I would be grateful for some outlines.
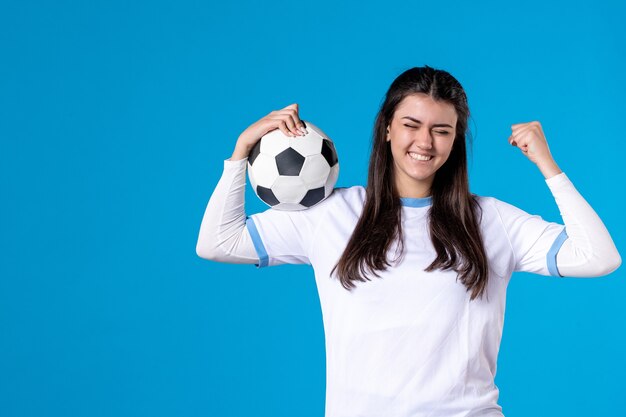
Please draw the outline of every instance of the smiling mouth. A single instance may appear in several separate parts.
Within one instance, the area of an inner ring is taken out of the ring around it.
[[[429,161],[434,157],[431,155],[424,155],[411,152],[406,153],[408,154],[411,159],[419,161]]]

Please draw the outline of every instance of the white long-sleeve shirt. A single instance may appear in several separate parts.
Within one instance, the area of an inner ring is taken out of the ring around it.
[[[556,256],[556,265],[561,276],[574,277],[595,277],[607,275],[617,269],[621,264],[621,257],[607,229],[602,221],[590,205],[576,189],[565,173],[561,173],[545,180],[557,204],[567,232],[567,236]],[[246,224],[245,201],[246,171],[247,158],[233,161],[229,158],[224,161],[223,173],[208,202],[200,228],[196,251],[200,257],[214,261],[241,264],[259,264],[259,258]]]
[[[291,263],[309,264],[313,267],[322,309],[326,343],[327,371],[326,417],[414,416],[431,417],[503,416],[497,401],[499,392],[494,383],[498,352],[502,333],[507,285],[514,270],[554,276],[589,277],[606,275],[620,267],[621,258],[603,222],[563,172],[545,180],[555,199],[565,224],[549,222],[493,197],[478,197],[483,213],[480,225],[489,264],[489,277],[486,297],[470,301],[467,290],[454,271],[423,272],[436,255],[428,234],[428,210],[432,203],[431,198],[402,198],[402,225],[405,236],[405,255],[393,267],[348,292],[330,272],[342,253],[361,213],[365,197],[365,187],[336,188],[326,200],[307,210],[292,212],[269,209],[247,217],[244,208],[246,159],[224,161],[224,171],[208,203],[200,228],[196,251],[200,257],[221,262],[255,264],[259,267]]]

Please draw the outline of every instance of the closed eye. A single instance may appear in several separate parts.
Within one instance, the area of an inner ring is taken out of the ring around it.
[[[437,133],[445,135],[447,135],[450,133],[447,131],[434,131]],[[405,124],[403,125],[406,126],[410,128],[418,128],[418,126],[414,126]]]

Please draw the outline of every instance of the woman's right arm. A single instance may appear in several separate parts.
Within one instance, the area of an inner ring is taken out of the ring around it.
[[[252,264],[259,263],[259,258],[251,237],[246,227],[245,200],[245,194],[247,158],[250,150],[264,134],[279,127],[287,136],[296,136],[302,134],[297,130],[302,124],[297,115],[297,104],[293,104],[280,111],[274,111],[249,127],[240,135],[231,158],[225,160],[222,175],[209,200],[201,224],[196,249],[197,255],[205,259],[221,262],[244,264]]]
[[[247,157],[236,160],[232,158],[225,160],[222,175],[209,200],[201,224],[196,249],[196,254],[202,258],[219,262],[224,262],[244,264],[251,264],[258,263],[259,259],[249,233],[245,227],[246,217],[244,205],[245,195]]]

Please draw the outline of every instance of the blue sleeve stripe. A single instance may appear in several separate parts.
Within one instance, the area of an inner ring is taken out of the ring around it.
[[[253,241],[255,248],[261,262],[256,267],[264,267],[268,266],[269,258],[264,245],[259,234],[255,224],[251,217],[246,217],[246,225]]]
[[[557,276],[562,277],[558,270],[556,262],[556,258],[557,254],[563,243],[568,237],[565,227],[561,232],[556,238],[552,245],[547,254],[547,264],[549,272],[553,276]]]

